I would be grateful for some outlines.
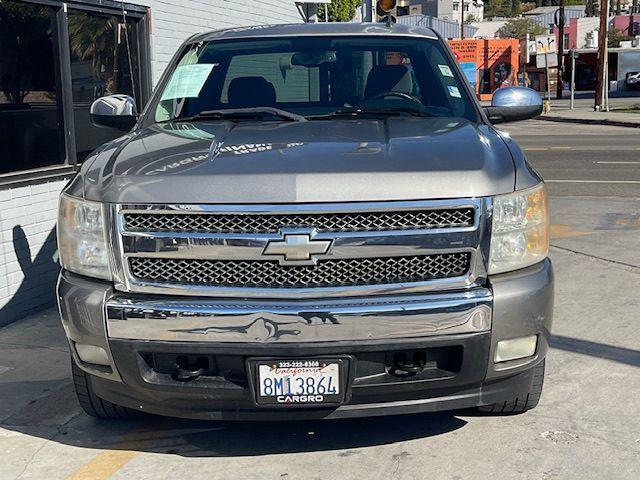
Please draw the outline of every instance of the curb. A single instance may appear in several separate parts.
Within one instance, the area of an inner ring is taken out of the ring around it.
[[[574,123],[581,124],[600,125],[615,126],[633,128],[640,128],[640,121],[636,122],[625,121],[606,119],[601,119],[568,118],[545,115],[540,115],[538,119],[547,121],[563,123]]]

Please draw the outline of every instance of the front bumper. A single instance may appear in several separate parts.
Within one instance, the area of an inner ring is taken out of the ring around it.
[[[102,398],[124,406],[163,415],[210,419],[332,418],[456,409],[501,402],[526,394],[532,382],[531,368],[545,358],[552,319],[553,297],[553,274],[549,260],[532,267],[490,278],[490,287],[458,292],[361,300],[285,302],[211,301],[187,298],[151,297],[116,293],[109,284],[62,272],[58,287],[60,311],[75,362],[89,374],[95,391]],[[288,410],[255,406],[244,361],[252,357],[310,357],[317,356],[348,356],[350,363],[347,403],[337,408],[300,408]],[[156,356],[169,357],[189,355],[209,357],[216,366],[206,375],[187,383],[175,381],[169,373],[157,368]],[[496,364],[492,361],[498,340],[538,334],[538,345],[533,357]],[[395,377],[389,373],[389,365],[397,352],[426,352],[429,368],[412,377]],[[77,357],[75,343],[103,347],[108,353],[109,365],[86,364]]]

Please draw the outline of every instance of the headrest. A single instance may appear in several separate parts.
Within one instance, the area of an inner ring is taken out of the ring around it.
[[[235,107],[272,106],[276,103],[276,94],[274,86],[263,77],[259,76],[249,76],[245,77],[239,77],[235,78],[230,82],[228,90],[228,102]]]
[[[413,87],[413,83],[408,68],[403,65],[377,65],[372,68],[368,75],[365,90],[364,98],[370,98],[382,93],[392,91],[411,94]]]

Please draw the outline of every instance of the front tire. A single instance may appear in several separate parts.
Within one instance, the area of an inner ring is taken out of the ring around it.
[[[93,417],[101,419],[129,419],[140,415],[134,410],[114,404],[97,396],[94,391],[88,374],[78,367],[75,361],[71,358],[73,379],[76,394],[79,402],[84,412]]]
[[[528,393],[523,397],[483,406],[477,407],[481,413],[501,415],[508,414],[518,414],[533,409],[538,405],[541,395],[543,387],[545,370],[545,359],[533,368],[533,377],[532,384]]]

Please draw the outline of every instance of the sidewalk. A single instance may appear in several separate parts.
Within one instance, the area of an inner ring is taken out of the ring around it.
[[[572,110],[554,106],[552,102],[551,111],[540,116],[539,119],[548,121],[605,125],[640,128],[640,110],[638,113],[632,112],[613,111],[607,112],[596,112],[591,108],[581,106]]]
[[[626,92],[624,97],[621,92],[618,95],[610,97],[609,104],[611,111],[607,112],[596,112],[593,110],[594,104],[593,93],[581,93],[581,95],[576,97],[573,110],[570,109],[569,95],[565,92],[564,98],[560,100],[554,98],[551,102],[551,111],[542,115],[540,119],[549,121],[606,125],[640,128],[640,98],[637,92]],[[637,109],[637,112],[625,112],[624,109]]]

